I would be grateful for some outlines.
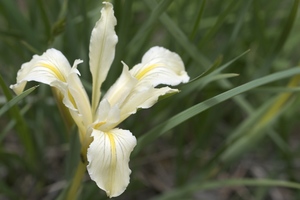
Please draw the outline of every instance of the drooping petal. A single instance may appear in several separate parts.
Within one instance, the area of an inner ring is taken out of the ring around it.
[[[131,74],[139,80],[139,83],[143,84],[143,82],[147,82],[151,83],[154,87],[160,84],[175,86],[181,83],[185,83],[189,81],[189,76],[188,76],[183,63],[181,59],[177,54],[166,49],[162,47],[153,47],[146,52],[142,59],[141,63],[135,66],[130,70]]]
[[[104,189],[109,197],[115,197],[123,193],[129,183],[130,175],[131,171],[129,168],[129,164],[130,154],[135,146],[136,144],[136,138],[132,135],[130,131],[126,130],[118,129],[113,129],[108,132],[104,132],[97,130],[93,130],[92,134],[93,140],[88,149],[87,158],[89,163],[87,167],[91,179],[95,181],[99,188]]]
[[[130,115],[135,113],[139,108],[148,108],[155,104],[160,96],[161,96],[179,91],[176,89],[172,89],[168,87],[156,88],[155,87],[161,84],[174,86],[183,83],[187,82],[189,79],[183,63],[181,59],[177,54],[170,51],[162,47],[152,47],[143,57],[141,63],[133,67],[129,72],[138,82],[132,86],[130,93],[126,93],[126,98],[119,102],[121,113],[120,123],[122,121]],[[124,84],[118,83],[120,90],[126,87],[125,81]],[[120,81],[123,79],[119,79]],[[119,98],[115,98],[116,100]]]
[[[68,61],[63,54],[59,51],[55,49],[50,49],[40,56],[38,55],[34,55],[31,61],[23,64],[17,75],[17,82],[15,85],[11,85],[10,88],[14,90],[16,94],[20,94],[24,89],[28,81],[35,81],[46,84],[55,87],[57,87],[60,91],[67,79],[68,74],[70,73],[71,67]]]
[[[83,61],[79,60],[76,60],[72,68],[71,67],[68,61],[63,54],[59,51],[55,49],[50,49],[40,56],[38,55],[34,55],[31,61],[23,64],[17,75],[17,82],[15,85],[11,85],[11,87],[17,94],[21,93],[24,89],[28,81],[36,81],[42,83],[47,84],[55,88],[54,92],[55,92],[58,99],[58,104],[63,103],[69,110],[72,117],[80,129],[83,129],[83,124],[87,125],[92,123],[92,118],[89,100],[87,95],[78,76],[79,72],[77,69],[77,65]]]
[[[114,28],[117,22],[115,17],[112,4],[108,3],[109,2],[104,2],[104,6],[101,11],[101,16],[100,20],[96,24],[91,35],[89,51],[90,65],[90,69],[92,76],[93,80],[92,103],[92,108],[93,112],[95,111],[100,99],[101,94],[100,89],[101,85],[106,78],[108,72],[114,58],[115,52],[115,46],[118,40],[118,38],[115,32]]]
[[[172,89],[168,87],[156,88],[149,84],[142,84],[144,85],[140,85],[134,89],[130,95],[129,95],[120,108],[121,112],[120,122],[124,120],[129,116],[132,114],[136,113],[137,109],[141,108],[144,109],[150,108],[152,106],[157,102],[159,97],[164,95],[178,92],[178,90],[176,89]]]

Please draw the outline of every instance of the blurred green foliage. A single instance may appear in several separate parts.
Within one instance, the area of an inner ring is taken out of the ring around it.
[[[300,42],[299,1],[221,0],[208,1],[202,0],[114,0],[113,2],[118,23],[116,29],[119,39],[114,62],[104,86],[104,91],[115,81],[121,72],[121,60],[131,67],[140,61],[143,54],[152,46],[163,46],[179,54],[182,58],[189,74],[194,81],[188,84],[180,86],[182,92],[161,101],[151,109],[141,111],[124,122],[121,126],[130,130],[138,139],[138,143],[130,163],[132,171],[130,184],[125,193],[115,199],[148,199],[152,198],[167,199],[276,199],[299,199],[299,140],[300,121],[299,102],[299,46]],[[22,63],[29,61],[34,54],[41,54],[49,48],[53,47],[63,52],[72,64],[77,57],[85,61],[79,65],[80,76],[89,92],[91,91],[91,77],[88,65],[88,54],[90,33],[100,14],[101,0],[51,0],[0,0],[0,70],[2,78],[0,97],[2,109],[10,110],[1,115],[0,150],[0,199],[55,199],[66,186],[72,175],[78,155],[78,144],[75,130],[67,131],[51,93],[51,89],[43,85],[37,88],[18,105],[11,108],[8,102],[12,99],[12,91],[8,93],[8,86],[15,83],[15,77]],[[79,199],[106,199],[105,194],[86,176]],[[29,87],[37,84],[31,83]]]

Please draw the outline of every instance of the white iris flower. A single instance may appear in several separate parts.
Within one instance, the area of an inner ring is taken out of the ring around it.
[[[145,109],[150,107],[157,102],[159,97],[170,93],[176,92],[179,90],[166,87],[155,88],[158,85],[167,85],[174,86],[188,81],[189,77],[186,72],[181,58],[176,54],[162,47],[152,47],[143,57],[141,63],[137,64],[130,71],[127,65],[123,63],[123,70],[120,77],[100,100],[101,95],[100,88],[106,77],[115,55],[115,46],[118,40],[114,28],[116,24],[116,19],[114,15],[113,7],[109,2],[104,2],[104,6],[101,11],[101,18],[96,24],[91,35],[89,51],[90,67],[93,82],[92,101],[91,105],[87,94],[79,78],[80,73],[77,69],[77,65],[81,63],[81,60],[75,60],[73,67],[59,50],[50,49],[40,56],[35,54],[31,61],[23,64],[17,75],[17,83],[10,87],[19,95],[24,89],[28,81],[35,81],[50,85],[62,98],[62,102],[68,109],[79,130],[81,145],[86,148],[86,157],[88,162],[87,169],[91,179],[95,181],[99,188],[104,189],[109,197],[114,197],[123,193],[129,183],[129,176],[131,172],[129,168],[129,159],[132,151],[136,144],[136,139],[129,130],[124,130],[117,127],[121,122],[141,108]]]

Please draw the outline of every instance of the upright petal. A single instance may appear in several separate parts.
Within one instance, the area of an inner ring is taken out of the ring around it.
[[[113,85],[112,85],[103,98],[108,100],[111,106],[118,105],[116,104],[121,105],[130,93],[134,88],[138,82],[138,80],[134,77],[131,74],[128,69],[128,67],[124,62],[123,64],[123,70],[121,75]]]
[[[129,168],[129,164],[130,154],[135,146],[136,144],[136,138],[132,135],[130,131],[126,130],[118,129],[113,129],[108,132],[104,132],[97,130],[93,130],[92,134],[93,140],[88,149],[87,158],[89,163],[87,169],[92,180],[94,180],[98,186],[106,192],[109,197],[114,197],[118,196],[123,193],[129,183],[130,175],[131,171]]]
[[[77,69],[77,65],[83,61],[80,60],[75,60],[75,61],[69,75],[68,75],[67,79],[67,83],[68,87],[64,95],[64,103],[70,110],[71,114],[77,125],[81,130],[83,129],[92,123],[92,115],[89,98],[78,76],[79,75],[80,75],[79,71]],[[81,131],[84,132],[86,131]]]
[[[23,64],[17,75],[17,82],[15,85],[11,85],[10,88],[14,90],[16,94],[20,94],[24,89],[28,81],[35,81],[50,85],[59,89],[60,91],[66,81],[69,73],[70,73],[71,67],[68,61],[63,54],[59,51],[55,49],[50,49],[40,56],[38,55],[34,55],[31,61]]]
[[[103,130],[111,129],[118,125],[124,119],[121,119],[121,108],[123,103],[132,92],[138,82],[138,80],[129,73],[128,67],[124,62],[123,65],[123,70],[121,75],[117,80],[110,88],[102,99],[98,107],[95,117],[96,122],[96,126],[100,128],[103,132]]]
[[[146,52],[142,59],[141,63],[133,67],[130,71],[132,75],[138,79],[140,83],[147,82],[151,83],[154,87],[160,84],[162,84],[174,86],[186,82],[190,79],[185,70],[184,65],[181,59],[177,54],[166,49],[162,47],[153,47]]]
[[[101,94],[100,92],[100,88],[103,82],[106,78],[108,72],[114,58],[115,52],[115,46],[118,40],[118,38],[115,32],[114,28],[117,22],[115,17],[112,4],[108,3],[109,2],[104,2],[104,6],[101,11],[101,17],[95,26],[93,30],[91,35],[89,51],[90,65],[90,70],[92,74],[93,81],[92,102],[92,109],[94,113],[99,103]]]

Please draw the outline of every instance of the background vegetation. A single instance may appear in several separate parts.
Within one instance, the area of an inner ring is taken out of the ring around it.
[[[115,60],[105,84],[105,90],[114,82],[121,72],[121,60],[131,66],[139,62],[143,54],[152,46],[163,46],[181,55],[189,74],[194,81],[188,84],[180,86],[181,93],[161,101],[151,109],[141,111],[124,122],[121,126],[130,130],[138,139],[138,144],[131,158],[131,182],[125,193],[115,199],[211,199],[215,200],[236,199],[275,199],[300,199],[299,170],[300,138],[299,85],[300,77],[299,61],[300,27],[298,10],[300,0],[272,1],[248,0],[216,0],[212,1],[198,0],[114,0],[113,2],[118,23],[116,30],[119,37]],[[22,63],[29,61],[34,54],[41,54],[49,48],[53,47],[63,52],[72,64],[76,58],[84,59],[84,63],[79,66],[81,77],[90,93],[91,81],[88,65],[88,52],[90,33],[100,15],[101,1],[97,0],[25,0],[0,0],[0,70],[1,76],[0,107],[0,199],[56,199],[66,186],[71,177],[78,158],[78,141],[75,130],[67,131],[48,86],[41,85],[16,98],[8,86],[15,83],[16,74]],[[84,181],[80,199],[107,199],[105,195],[87,175]],[[28,88],[37,84],[32,82]]]

